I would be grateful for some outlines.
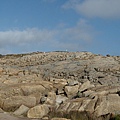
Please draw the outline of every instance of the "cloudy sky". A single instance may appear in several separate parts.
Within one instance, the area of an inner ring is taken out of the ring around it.
[[[120,55],[120,0],[0,0],[0,54],[21,53],[40,51],[66,51],[64,50],[73,51],[89,51],[98,54],[107,55],[105,54],[116,55]]]

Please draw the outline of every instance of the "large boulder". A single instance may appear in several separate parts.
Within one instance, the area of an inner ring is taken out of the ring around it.
[[[49,107],[47,105],[43,104],[44,105],[39,105],[32,108],[28,111],[27,116],[29,118],[42,118],[49,113]]]
[[[31,108],[32,107],[36,105],[36,98],[35,97],[27,96],[12,96],[14,97],[6,98],[3,102],[3,107],[2,105],[3,110],[8,111],[14,111],[20,107],[22,105],[24,105]]]
[[[120,110],[119,112],[120,108],[120,105],[119,107],[120,101],[120,96],[117,94],[110,94],[106,96],[102,96],[99,98],[99,102],[100,101],[98,106],[96,106],[95,113],[98,117],[104,115],[108,114],[109,113],[116,114],[120,114]]]
[[[0,113],[0,120],[31,120],[27,118],[20,118],[16,116],[16,117],[12,115],[11,115],[8,113]],[[36,118],[36,120],[37,120],[37,119]]]
[[[29,108],[24,105],[21,105],[16,111],[15,110],[13,114],[17,116],[24,115],[26,115],[29,109]]]
[[[100,116],[108,114],[109,112],[108,108],[109,104],[107,100],[106,101],[106,96],[101,96],[103,97],[99,97],[96,105],[95,112],[95,116],[100,117]]]
[[[27,85],[21,86],[21,88],[23,91],[24,95],[28,96],[29,95],[37,93],[35,92],[40,93],[44,93],[45,89],[42,85],[38,85],[30,84],[31,85]]]
[[[108,102],[109,106],[108,109],[110,114],[111,113],[120,114],[120,96],[117,94],[109,94],[106,98]]]
[[[1,113],[5,113],[7,111],[17,116],[22,116],[26,114],[31,119],[51,119],[55,120],[69,118],[73,120],[91,120],[89,119],[96,120],[102,120],[110,118],[111,113],[113,115],[120,114],[120,106],[119,108],[120,100],[120,56],[114,56],[106,55],[108,56],[97,55],[87,52],[62,52],[52,52],[42,53],[40,52],[27,54],[15,55],[5,55],[0,58],[0,103]],[[6,114],[11,120],[18,119],[10,116]],[[9,119],[4,116],[0,117],[0,119],[4,120],[5,119]],[[52,118],[57,117],[59,118]]]

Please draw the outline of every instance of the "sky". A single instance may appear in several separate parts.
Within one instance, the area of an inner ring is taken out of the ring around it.
[[[72,52],[81,51],[86,51],[91,52],[97,54],[107,55],[107,54],[120,56],[120,0],[0,0],[0,54],[11,54],[24,53],[40,51],[40,52],[61,51],[74,51]]]

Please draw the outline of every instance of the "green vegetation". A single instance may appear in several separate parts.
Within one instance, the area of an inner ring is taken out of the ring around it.
[[[115,115],[114,117],[109,120],[120,120],[120,115]]]

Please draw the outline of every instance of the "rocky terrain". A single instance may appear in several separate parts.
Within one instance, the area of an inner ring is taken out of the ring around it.
[[[93,54],[89,52],[35,52],[33,53],[25,54],[21,54],[1,55],[0,58],[0,120],[62,120],[118,120],[120,113],[120,56],[113,56],[107,55],[105,56]]]

